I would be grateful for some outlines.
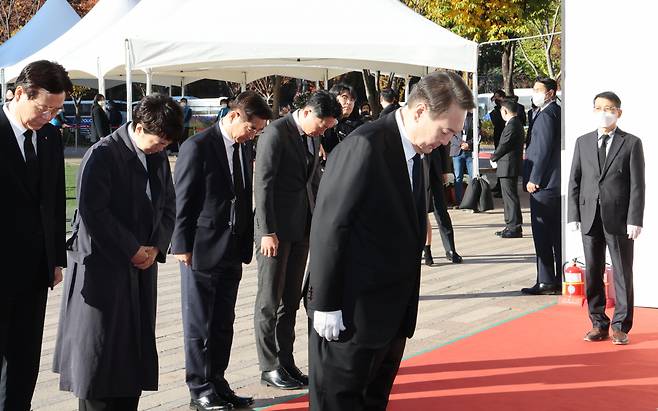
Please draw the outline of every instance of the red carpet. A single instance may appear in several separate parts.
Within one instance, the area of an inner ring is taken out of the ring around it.
[[[591,410],[658,410],[658,309],[636,309],[634,327],[630,334],[630,345],[617,347],[609,341],[594,343],[585,342],[581,339],[590,326],[585,308],[556,305],[522,317],[403,361],[391,395],[388,410],[398,411],[421,410],[530,410],[534,411]],[[267,410],[303,410],[308,408],[307,396],[269,408]]]

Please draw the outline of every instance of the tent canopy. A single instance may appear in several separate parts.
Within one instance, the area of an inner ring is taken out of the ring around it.
[[[0,67],[6,67],[14,64],[31,55],[51,42],[53,39],[58,37],[80,21],[80,17],[66,0],[47,0],[45,3],[22,29],[0,46]],[[20,68],[18,73],[14,76],[15,78],[20,72]]]

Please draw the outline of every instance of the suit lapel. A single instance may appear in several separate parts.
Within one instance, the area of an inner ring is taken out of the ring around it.
[[[606,158],[605,166],[601,174],[601,178],[606,174],[611,164],[619,152],[625,141],[624,137],[626,133],[621,130],[618,127],[612,140],[610,148]]]
[[[391,176],[399,193],[405,209],[405,214],[409,222],[415,229],[420,236],[419,218],[417,218],[417,213],[413,196],[411,185],[409,181],[409,175],[403,145],[402,147],[401,137],[394,114],[385,118],[386,130],[386,147],[385,156],[391,170]]]
[[[226,149],[218,121],[213,128],[211,132],[210,140],[213,147],[221,168],[222,169],[227,180],[228,186],[231,187],[232,192],[234,193],[233,181],[231,177],[231,174],[228,161],[233,161],[228,159]]]
[[[10,173],[14,174],[15,178],[20,182],[20,185],[28,196],[33,196],[33,195],[27,185],[27,167],[24,159],[22,155],[12,128],[10,123],[3,110],[0,106],[0,135],[2,139],[3,148],[0,152],[0,154],[4,153],[8,163],[8,169]]]
[[[308,170],[306,161],[307,155],[304,150],[304,148],[299,142],[300,137],[299,131],[296,124],[294,120],[293,113],[289,113],[287,117],[287,124],[289,129],[290,135],[291,144],[293,144],[295,152],[297,153],[302,167],[304,171],[304,175],[308,177]]]

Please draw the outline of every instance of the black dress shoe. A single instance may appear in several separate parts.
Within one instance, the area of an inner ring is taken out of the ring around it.
[[[462,263],[463,260],[461,256],[455,251],[447,251],[446,254],[446,258],[453,263]]]
[[[544,283],[536,283],[533,287],[529,288],[524,288],[520,291],[524,294],[535,295],[558,295],[562,293],[558,286],[552,284]]]
[[[214,394],[210,394],[210,395],[198,398],[199,399],[191,399],[190,404],[190,409],[198,411],[225,411],[232,410],[233,406],[229,403],[218,396]]]
[[[224,391],[220,391],[217,393],[218,397],[225,401],[229,403],[235,408],[244,408],[248,407],[254,403],[253,397],[243,397],[236,395],[234,391],[229,389]]]
[[[304,387],[308,386],[308,376],[302,373],[297,367],[293,365],[294,366],[287,366],[283,367],[288,373],[291,377],[300,382]]]
[[[426,245],[424,248],[424,257],[425,265],[430,266],[432,266],[434,263],[433,257],[431,251],[431,249],[429,245]]]
[[[523,236],[522,231],[520,230],[513,231],[509,230],[505,230],[501,233],[500,237],[503,238],[522,238]]]
[[[291,376],[282,366],[274,370],[262,372],[261,377],[261,384],[280,389],[287,390],[299,389],[303,388],[302,383]]]

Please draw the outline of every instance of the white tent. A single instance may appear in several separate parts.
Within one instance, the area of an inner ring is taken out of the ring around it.
[[[45,3],[22,29],[0,46],[0,82],[2,85],[2,100],[3,102],[6,89],[6,77],[4,69],[6,67],[12,65],[42,48],[73,26],[80,20],[79,16],[66,0],[47,0]]]

